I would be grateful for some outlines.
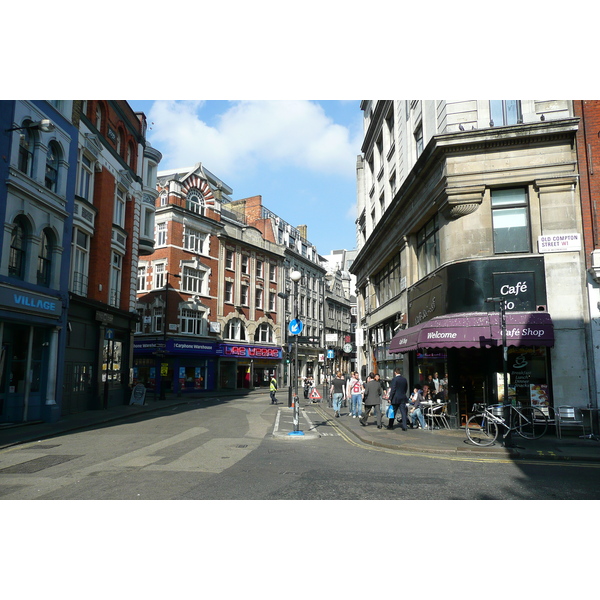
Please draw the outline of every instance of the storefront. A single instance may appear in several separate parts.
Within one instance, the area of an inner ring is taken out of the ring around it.
[[[503,332],[499,298],[506,308],[505,331],[507,343],[507,374],[510,398],[525,404],[553,404],[550,357],[548,349],[554,345],[554,329],[551,316],[546,312],[543,258],[534,257],[511,260],[474,261],[445,267],[428,280],[408,290],[409,309],[408,328],[399,330],[390,343],[389,354],[405,354],[406,375],[411,386],[434,379],[449,403],[450,414],[455,415],[458,424],[464,422],[476,401],[491,404],[504,401]]]
[[[154,339],[134,340],[133,383],[142,383],[149,393],[159,394],[162,386],[165,392],[182,393],[201,392],[216,389],[216,381],[215,377],[217,357],[217,343],[212,341],[198,341],[174,338],[166,341]]]
[[[275,375],[282,358],[282,347],[273,347],[223,343],[217,345],[217,354],[219,358],[219,389],[239,389],[268,388],[271,377]]]
[[[49,422],[57,420],[60,416],[60,408],[57,402],[56,389],[62,385],[61,348],[63,344],[63,303],[58,296],[34,293],[11,286],[2,284],[0,288],[0,352],[0,422],[21,422],[41,420]]]

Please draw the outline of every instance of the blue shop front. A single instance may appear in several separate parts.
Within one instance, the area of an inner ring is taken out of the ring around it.
[[[142,383],[149,393],[159,394],[162,386],[163,391],[180,394],[205,392],[220,389],[251,389],[261,387],[268,387],[270,377],[275,374],[282,358],[282,351],[280,347],[222,343],[214,341],[193,340],[181,338],[166,339],[145,339],[134,340],[133,384]]]

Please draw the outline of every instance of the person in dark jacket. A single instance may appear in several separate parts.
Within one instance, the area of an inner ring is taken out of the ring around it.
[[[407,409],[406,404],[408,400],[407,394],[408,390],[408,382],[406,378],[401,375],[401,370],[398,368],[395,369],[395,375],[390,384],[389,401],[394,406],[394,413],[396,416],[401,415],[401,427],[403,431],[407,431]],[[394,419],[390,419],[387,429],[393,429],[393,425]]]
[[[382,389],[379,381],[375,379],[375,373],[370,373],[366,384],[364,387],[364,395],[363,399],[365,406],[365,413],[359,420],[362,426],[367,426],[367,420],[373,408],[375,409],[375,413],[378,429],[382,429],[381,408],[381,401]]]

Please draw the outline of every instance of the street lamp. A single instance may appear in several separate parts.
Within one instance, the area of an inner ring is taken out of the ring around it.
[[[165,309],[164,313],[163,334],[163,356],[166,355],[167,337],[168,308],[168,302],[169,294],[168,296],[169,286],[169,276],[180,279],[180,275],[174,274],[170,274],[167,270],[166,275],[165,295],[164,302]],[[162,371],[162,366],[161,364],[160,373],[160,393],[159,400],[165,400],[165,385],[163,376]]]
[[[503,406],[503,411],[505,422],[508,427],[507,432],[503,439],[503,447],[513,447],[512,441],[511,422],[511,415],[509,394],[508,385],[507,358],[507,349],[506,314],[506,304],[504,298],[500,297],[494,297],[485,299],[485,303],[499,303],[500,309],[502,338],[503,364],[504,397]]]
[[[299,427],[299,408],[298,385],[298,336],[299,332],[295,335],[294,352],[293,377],[294,392],[293,401],[293,414],[294,434],[300,434]],[[299,319],[298,310],[298,283],[302,276],[301,272],[294,270],[290,273],[290,278],[294,283],[294,318],[298,324]]]

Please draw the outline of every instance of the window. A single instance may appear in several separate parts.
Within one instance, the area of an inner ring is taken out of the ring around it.
[[[184,234],[184,249],[194,252],[198,254],[204,254],[204,246],[207,235],[199,231],[192,228],[186,227]]]
[[[19,154],[18,161],[18,169],[30,177],[32,176],[33,168],[33,155],[35,140],[31,131],[27,127],[31,122],[27,121],[23,123],[23,128],[20,132]]]
[[[269,292],[269,311],[271,312],[275,312],[276,310],[276,296],[275,292]]]
[[[183,308],[180,314],[180,331],[182,334],[205,335],[205,325],[204,312],[202,311]]]
[[[423,277],[437,268],[440,263],[440,256],[438,234],[437,214],[417,233],[417,257],[419,278]]]
[[[114,224],[124,228],[125,222],[125,193],[121,188],[117,186],[116,192],[114,212]]]
[[[522,123],[521,102],[517,100],[490,100],[490,126],[496,126],[513,125],[518,123]]]
[[[73,246],[74,246],[73,257],[72,276],[71,291],[77,295],[86,296],[88,287],[89,246],[89,236],[84,232],[75,227],[73,238],[74,239]]]
[[[200,215],[205,215],[205,205],[203,196],[201,192],[196,189],[191,189],[187,196],[187,209]]]
[[[531,248],[528,217],[528,201],[526,188],[492,190],[491,195],[494,253],[504,253],[530,252]]]
[[[203,286],[205,273],[203,271],[186,266],[183,266],[183,281],[182,290],[191,293],[200,294],[204,293]]]
[[[232,270],[234,267],[234,252],[231,250],[226,250],[226,268]]]
[[[160,195],[160,206],[166,206],[168,203],[168,196],[167,192],[163,191]]]
[[[256,289],[255,304],[255,305],[257,309],[262,309],[263,307],[263,290],[261,289]]]
[[[267,323],[262,323],[256,330],[254,338],[254,341],[258,343],[273,343],[274,338],[273,333],[272,327]]]
[[[165,286],[165,263],[157,263],[154,267],[154,289],[159,289]]]
[[[232,303],[233,303],[233,282],[225,282],[225,302]]]
[[[400,292],[400,257],[396,256],[386,264],[384,268],[373,277],[373,284],[377,307],[396,297]]]
[[[263,261],[257,259],[256,264],[256,278],[262,279],[263,277]]]
[[[20,219],[15,222],[11,234],[11,238],[9,258],[9,275],[19,279],[24,279],[25,271],[26,252],[25,227]]]
[[[103,119],[102,108],[100,104],[99,103],[96,107],[95,116],[95,126],[98,131],[102,130],[101,129]]]
[[[416,153],[417,159],[423,151],[423,131],[422,124],[419,124],[414,133],[415,142],[416,148]]]
[[[133,168],[133,161],[134,151],[133,146],[131,142],[130,141],[127,145],[126,161],[127,165]]]
[[[246,340],[246,334],[245,327],[241,319],[237,318],[233,318],[226,324],[225,331],[225,339],[229,339],[238,341],[242,341]]]
[[[92,198],[91,194],[92,190],[93,173],[92,162],[84,155],[81,156],[79,175],[78,195],[89,202],[92,202]]]
[[[53,141],[49,143],[46,159],[45,187],[54,192],[57,192],[58,177],[59,149],[58,144]]]
[[[163,314],[163,309],[159,307],[154,307],[152,314],[152,328],[153,332],[162,332]]]
[[[53,240],[53,235],[51,231],[43,230],[40,242],[40,249],[38,258],[37,281],[38,285],[49,287],[51,282],[51,275],[52,255],[54,247]]]
[[[122,260],[123,257],[119,254],[113,251],[112,256],[111,272],[110,281],[110,291],[109,304],[115,307],[119,307],[120,303],[121,291]]]
[[[269,266],[269,277],[271,282],[276,282],[276,278],[277,268],[276,264],[271,263]]]
[[[242,255],[241,260],[241,272],[244,274],[249,274],[249,257],[246,255]]]
[[[137,290],[140,291],[145,291],[146,289],[146,278],[147,270],[146,266],[140,266],[138,267]]]
[[[167,242],[167,223],[159,223],[156,227],[157,232],[156,237],[156,242],[157,246],[165,246]]]
[[[242,285],[241,288],[241,305],[244,306],[248,306],[249,302],[249,298],[248,294],[249,288],[247,285]]]

